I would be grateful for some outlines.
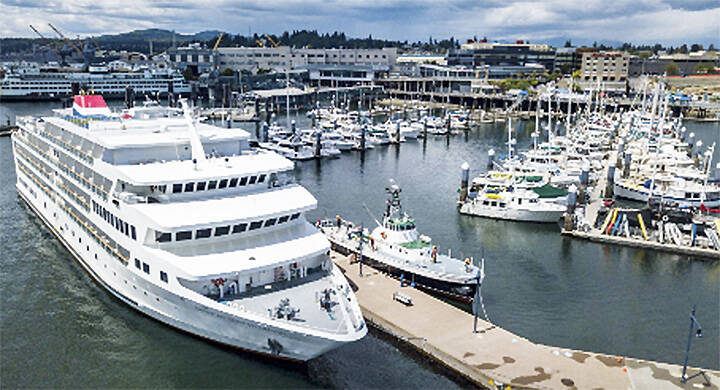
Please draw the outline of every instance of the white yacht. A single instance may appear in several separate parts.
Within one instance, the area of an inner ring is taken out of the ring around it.
[[[522,188],[515,188],[488,184],[483,186],[474,184],[469,193],[468,198],[459,205],[459,213],[497,219],[530,222],[552,223],[559,221],[566,209],[567,197],[567,191],[548,185],[540,187]]]
[[[325,236],[305,220],[304,213],[315,208],[318,201],[304,188],[293,183],[293,163],[278,154],[249,147],[250,134],[199,123],[184,103],[184,111],[137,120],[130,114],[114,115],[99,96],[76,96],[73,109],[57,110],[57,116],[18,118],[19,130],[12,135],[17,192],[86,271],[110,293],[137,310],[168,325],[215,342],[282,359],[306,361],[346,343],[360,339],[368,332],[356,300],[346,279],[329,258],[329,244]]]

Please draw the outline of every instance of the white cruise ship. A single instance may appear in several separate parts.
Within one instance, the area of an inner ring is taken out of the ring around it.
[[[159,107],[116,114],[111,113],[100,96],[76,96],[73,109],[57,110],[57,116],[18,118],[19,130],[12,135],[18,194],[49,228],[85,270],[108,291],[138,311],[174,327],[215,342],[283,359],[306,361],[336,347],[360,339],[368,332],[357,302],[347,281],[329,258],[329,244],[325,236],[305,220],[303,213],[316,207],[316,200],[305,188],[293,183],[293,163],[281,156],[249,146],[249,134],[238,129],[229,130],[197,122],[186,107],[182,116],[177,110]]]
[[[66,71],[59,68],[42,68],[7,72],[0,82],[0,100],[5,101],[36,100],[51,100],[72,96],[72,85],[77,84],[89,91],[108,97],[123,97],[127,86],[132,88],[137,96],[163,94],[170,92],[177,94],[190,94],[190,86],[179,71],[168,69],[146,69],[134,72],[112,72],[105,66],[90,66],[87,72]]]

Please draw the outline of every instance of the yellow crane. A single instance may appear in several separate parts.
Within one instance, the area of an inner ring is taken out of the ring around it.
[[[256,41],[259,46],[260,47],[264,47],[263,41],[262,43],[259,39],[257,40]]]
[[[48,23],[48,24],[56,33],[58,35],[67,43],[72,47],[81,55],[83,54],[81,49],[73,42],[71,41],[67,38],[55,27],[52,24]]]
[[[52,47],[60,55],[60,51],[57,44],[52,41],[44,36],[35,28],[31,25],[28,26],[39,36],[39,37],[43,39],[46,45]]]
[[[279,45],[279,43],[276,43],[271,37],[266,34],[265,35],[266,39],[270,41],[274,47],[278,47]]]
[[[214,45],[212,50],[213,52],[216,51],[219,45],[224,34],[224,32],[221,32],[215,44]]]

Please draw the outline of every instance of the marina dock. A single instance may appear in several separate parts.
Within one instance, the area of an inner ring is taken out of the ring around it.
[[[624,389],[663,389],[694,388],[717,389],[720,384],[720,371],[704,370],[709,386],[701,374],[684,384],[680,382],[682,366],[671,364],[569,349],[538,344],[483,320],[478,320],[477,333],[473,333],[473,315],[412,287],[401,287],[398,281],[364,264],[361,277],[359,262],[351,262],[351,257],[332,252],[331,257],[356,289],[355,293],[365,317],[368,322],[477,385],[486,388],[588,389],[595,388]],[[413,304],[407,305],[393,298],[398,292]],[[699,373],[698,369],[688,368],[687,376]]]

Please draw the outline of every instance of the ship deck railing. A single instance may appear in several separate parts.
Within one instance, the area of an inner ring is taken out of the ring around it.
[[[279,281],[253,287],[248,291],[237,294],[224,294],[222,299],[218,294],[206,295],[207,297],[243,312],[249,312],[262,315],[271,320],[293,324],[311,329],[340,334],[348,331],[349,322],[345,321],[345,316],[352,316],[346,303],[344,293],[350,289],[349,283],[343,286],[336,286],[332,281],[330,272],[319,270],[313,271],[309,268],[308,275],[302,278]],[[292,318],[283,317],[279,319],[276,314],[283,299],[289,299],[289,309],[297,311]],[[335,291],[331,296],[333,304],[329,311],[321,306],[321,297],[325,289],[331,289]]]

